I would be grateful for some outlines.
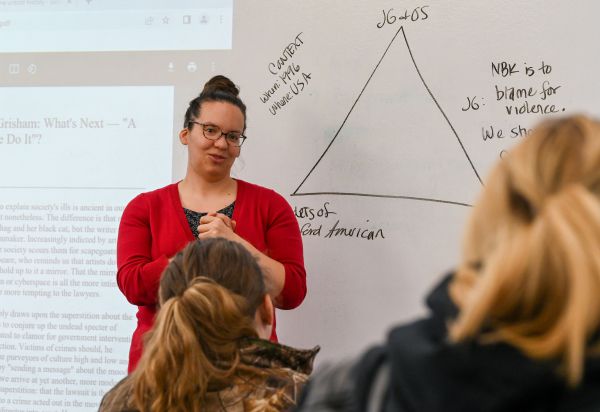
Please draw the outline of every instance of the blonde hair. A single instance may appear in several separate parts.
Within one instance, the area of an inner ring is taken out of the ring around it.
[[[162,275],[159,293],[160,308],[155,324],[146,341],[143,355],[136,369],[132,374],[134,407],[142,411],[201,411],[203,398],[208,390],[223,388],[232,384],[235,375],[245,372],[262,373],[256,369],[240,363],[240,339],[247,337],[256,337],[254,314],[265,296],[265,288],[261,272],[254,258],[239,244],[222,239],[211,239],[200,242],[194,241],[175,257]]]
[[[515,347],[531,358],[556,362],[569,385],[576,386],[583,376],[585,357],[598,350],[598,342],[592,341],[600,325],[600,124],[583,116],[577,116],[544,123],[498,163],[494,169],[472,213],[465,237],[462,260],[451,286],[451,295],[461,311],[450,331],[450,336],[455,341],[477,338],[484,342],[505,342]]]

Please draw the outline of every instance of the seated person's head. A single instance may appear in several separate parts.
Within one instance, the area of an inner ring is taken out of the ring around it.
[[[581,379],[585,357],[598,347],[598,335],[600,320],[600,125],[582,116],[543,123],[521,143],[501,159],[493,171],[473,211],[465,239],[462,262],[452,284],[451,293],[461,310],[459,318],[452,328],[452,337],[456,340],[478,338],[484,341],[501,341],[511,344],[533,359],[559,361],[564,378],[574,386]]]
[[[218,390],[231,384],[236,373],[252,369],[240,363],[240,341],[245,338],[260,337],[266,339],[270,336],[273,319],[273,307],[265,288],[262,274],[256,261],[244,247],[237,243],[220,238],[192,242],[174,257],[162,275],[159,291],[159,302],[160,306],[154,328],[148,336],[140,363],[133,373],[135,396],[138,407],[150,401],[156,405],[172,405],[185,406],[185,401],[197,408],[207,390]],[[193,394],[193,399],[188,399],[182,394]],[[164,410],[159,407],[151,410]]]
[[[159,302],[160,312],[171,313],[171,305],[184,305],[189,311],[190,318],[195,322],[192,326],[203,329],[208,318],[215,325],[223,321],[239,323],[239,328],[232,327],[214,332],[224,335],[218,337],[228,341],[245,336],[257,336],[267,340],[271,334],[273,307],[265,286],[263,275],[254,257],[240,244],[220,238],[191,243],[174,257],[161,276],[159,291]],[[216,305],[226,305],[223,311],[216,313],[204,313],[199,311],[215,309]],[[213,305],[209,305],[200,298],[215,300]],[[203,293],[208,290],[212,293]],[[228,315],[227,319],[221,318]]]

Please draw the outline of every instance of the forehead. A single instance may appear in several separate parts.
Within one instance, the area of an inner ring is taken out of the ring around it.
[[[240,109],[236,106],[228,102],[216,101],[210,101],[208,102],[203,102],[199,111],[199,120],[202,122],[209,122],[224,128],[233,129],[243,129],[244,123],[244,117]]]

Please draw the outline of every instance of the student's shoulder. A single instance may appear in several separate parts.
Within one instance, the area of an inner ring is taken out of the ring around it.
[[[218,395],[219,400],[231,406],[235,405],[243,408],[243,410],[289,410],[297,405],[299,395],[309,378],[306,374],[286,368],[271,368],[256,372],[241,373],[232,386],[225,390],[222,390]]]
[[[105,394],[101,401],[98,412],[139,412],[131,406],[132,396],[132,386],[130,377],[125,377],[120,381],[110,390]]]

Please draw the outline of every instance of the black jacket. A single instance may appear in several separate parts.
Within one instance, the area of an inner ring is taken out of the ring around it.
[[[508,411],[539,412],[543,411],[564,412],[585,412],[600,411],[600,357],[588,360],[582,384],[575,390],[568,389],[556,373],[556,366],[552,363],[533,362],[512,347],[505,344],[482,345],[476,343],[452,344],[447,341],[447,322],[457,316],[457,309],[449,297],[447,288],[452,277],[448,276],[426,299],[431,315],[425,319],[391,330],[386,345],[373,348],[356,361],[325,368],[314,375],[301,398],[298,411],[393,411],[418,412],[485,412]]]

